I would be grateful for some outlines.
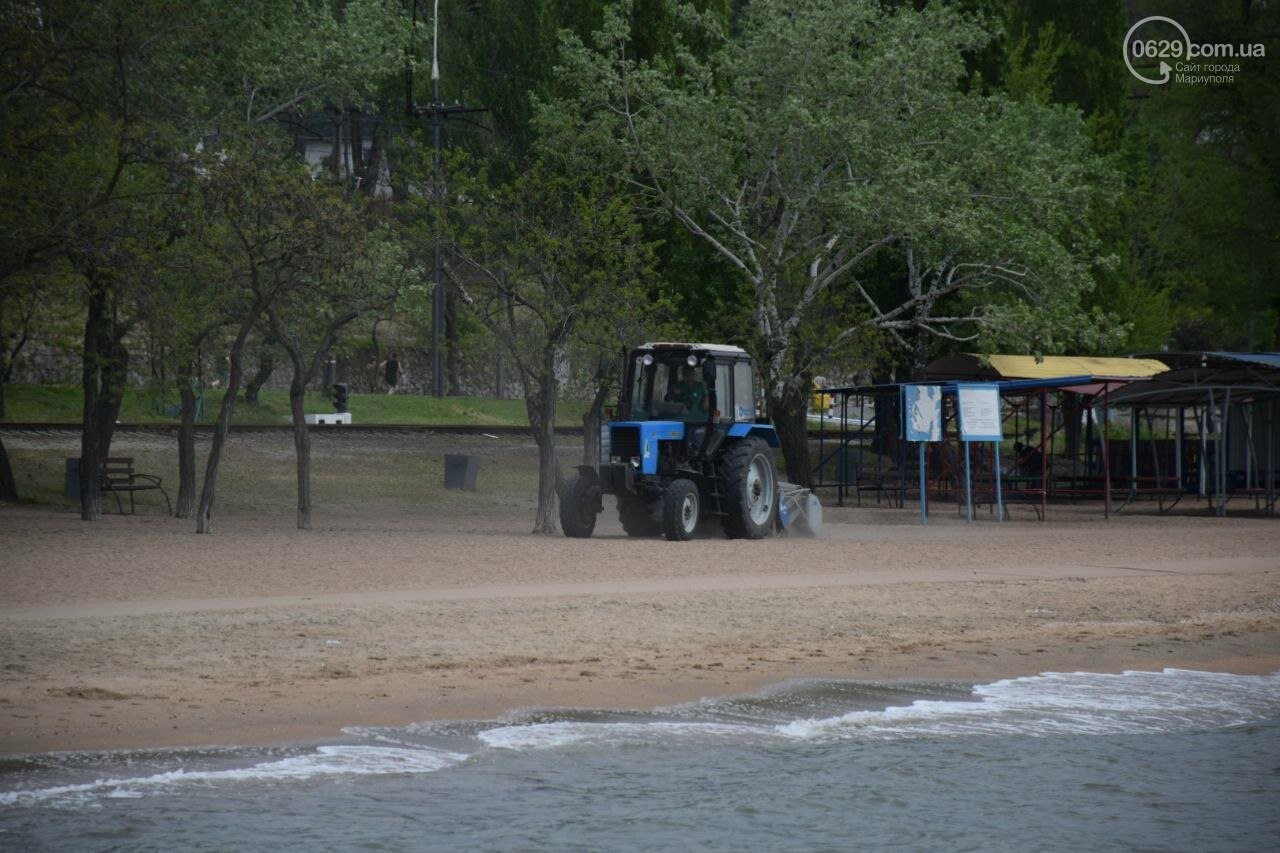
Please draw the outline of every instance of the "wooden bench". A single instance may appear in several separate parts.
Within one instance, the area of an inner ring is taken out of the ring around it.
[[[134,494],[139,491],[160,490],[165,499],[169,515],[173,514],[172,506],[169,497],[161,484],[161,477],[138,473],[133,470],[133,459],[129,457],[111,457],[104,461],[100,486],[101,492],[110,492],[116,497],[119,513],[124,514],[120,493],[128,493],[130,500],[130,514],[135,514]]]

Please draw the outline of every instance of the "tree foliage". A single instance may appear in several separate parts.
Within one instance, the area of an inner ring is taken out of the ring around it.
[[[571,95],[546,101],[539,116],[547,150],[577,167],[625,175],[652,210],[672,217],[735,269],[751,295],[751,337],[792,480],[809,481],[804,409],[812,375],[840,353],[909,327],[948,335],[956,324],[979,325],[991,334],[1022,328],[1031,312],[1017,306],[1026,299],[1054,307],[1034,314],[1044,332],[1088,323],[1077,302],[1091,281],[1082,266],[1094,261],[1087,220],[1092,176],[1102,171],[1088,153],[1079,121],[1064,111],[961,89],[967,53],[985,44],[989,34],[981,23],[944,6],[886,8],[872,2],[758,0],[747,7],[732,37],[691,8],[681,7],[685,30],[702,42],[719,35],[721,48],[704,61],[678,39],[672,56],[638,60],[630,49],[629,3],[611,7],[590,45],[566,33],[562,80]],[[864,266],[882,252],[911,248],[921,269],[940,274],[941,286],[921,289],[921,277],[904,291],[869,286],[858,278]],[[1018,173],[1005,174],[1009,145],[1017,145]]]
[[[539,164],[511,181],[493,184],[482,169],[471,174],[455,169],[453,193],[462,200],[451,216],[453,266],[450,274],[464,298],[501,343],[524,388],[527,412],[540,452],[538,509],[533,531],[546,534],[555,530],[555,498],[559,477],[555,454],[555,414],[564,360],[576,342],[614,340],[627,319],[653,316],[644,287],[651,268],[651,247],[643,241],[628,198],[601,178],[581,180]]]

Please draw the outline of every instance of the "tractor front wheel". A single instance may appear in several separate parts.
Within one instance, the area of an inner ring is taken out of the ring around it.
[[[725,487],[724,530],[730,538],[760,539],[768,535],[774,524],[777,491],[772,452],[764,441],[757,438],[747,438],[732,445],[724,453],[720,467],[720,475]]]
[[[565,535],[572,538],[589,538],[593,532],[600,503],[600,485],[591,478],[580,473],[571,477],[565,485],[560,497],[560,521]]]
[[[663,494],[663,503],[662,524],[665,537],[671,541],[686,541],[692,538],[700,517],[700,495],[695,483],[687,479],[677,479],[669,484]]]
[[[620,522],[627,536],[633,538],[650,537],[658,535],[662,530],[654,518],[654,508],[652,502],[633,498],[619,498],[617,504]]]

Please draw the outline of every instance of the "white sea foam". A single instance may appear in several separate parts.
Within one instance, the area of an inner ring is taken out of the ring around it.
[[[1044,736],[1060,734],[1138,734],[1212,729],[1255,722],[1280,716],[1280,673],[1266,676],[1250,676],[1168,669],[1161,672],[1129,671],[1121,674],[1051,673],[975,686],[973,701],[918,700],[909,705],[876,711],[861,711],[830,718],[798,720],[775,728],[780,735],[798,739],[891,739],[978,734]]]
[[[765,731],[761,727],[707,722],[683,722],[663,721],[641,722],[581,722],[562,721],[557,722],[497,727],[478,733],[478,738],[489,747],[515,750],[544,749],[577,745],[610,746],[645,744],[661,744],[690,739],[704,742],[718,740],[740,741],[748,737],[759,736]]]
[[[100,798],[135,798],[181,785],[238,782],[292,781],[324,776],[350,775],[415,774],[434,772],[466,760],[467,755],[423,748],[402,749],[379,746],[354,746],[321,746],[313,752],[261,763],[249,767],[217,770],[175,770],[143,777],[102,779],[86,783],[0,793],[0,805],[23,805],[59,800],[70,803],[91,801]]]

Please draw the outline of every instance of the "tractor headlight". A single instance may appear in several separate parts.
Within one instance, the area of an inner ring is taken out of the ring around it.
[[[654,359],[652,354],[645,354],[641,360],[643,365],[647,367],[652,365],[654,363]]]
[[[612,455],[608,458],[611,464],[622,464],[622,457],[616,455]]]
[[[639,468],[641,464],[641,460],[640,457],[636,457],[632,456],[630,460],[630,464],[635,468]]]
[[[698,363],[697,355],[690,354],[686,360],[686,364],[691,367],[696,367]]]

